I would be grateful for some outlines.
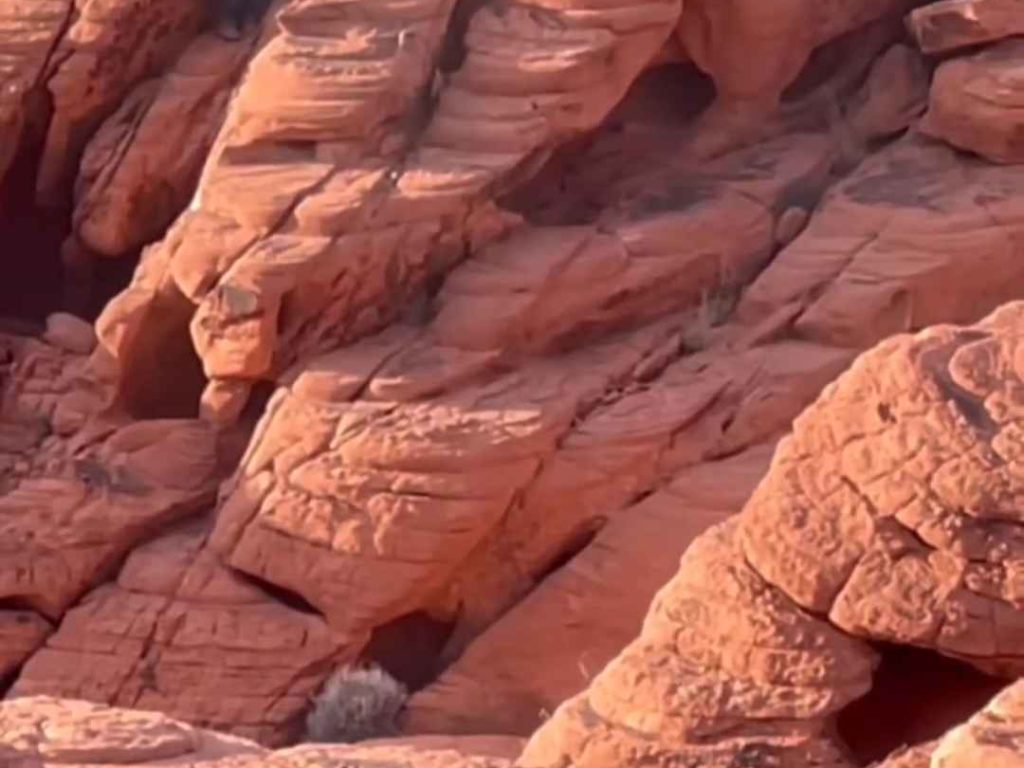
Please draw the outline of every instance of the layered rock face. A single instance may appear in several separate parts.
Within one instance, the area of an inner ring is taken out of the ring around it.
[[[138,266],[94,324],[57,312],[42,326],[0,325],[0,686],[0,764],[299,766],[470,763],[480,768],[663,765],[713,768],[861,766],[907,741],[886,768],[1012,765],[1024,760],[1016,686],[969,720],[979,703],[1021,673],[1016,368],[1024,298],[1024,185],[1017,99],[1024,11],[1006,0],[784,2],[675,0],[287,0],[238,6],[164,0],[0,3],[1,232],[14,196],[27,193],[64,239],[59,255],[70,310],[93,304],[120,268]],[[337,667],[378,662],[413,690],[396,724],[403,738],[348,747],[297,746],[311,702]],[[888,691],[897,647],[963,665],[975,686],[958,709],[934,700],[909,728],[894,718],[865,740],[855,701]]]

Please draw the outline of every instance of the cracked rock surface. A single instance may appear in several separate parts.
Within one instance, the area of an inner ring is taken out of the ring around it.
[[[233,33],[230,7],[198,0],[0,0],[0,244],[8,293],[31,316],[0,317],[0,759],[0,767],[147,765],[300,768],[461,765],[471,768],[852,768],[896,750],[885,768],[1001,768],[1022,762],[1018,677],[1021,673],[1019,345],[1024,322],[1024,185],[1019,112],[1022,11],[1015,0],[715,0],[279,0],[262,4]],[[389,739],[348,746],[301,743],[310,706],[338,670],[376,663],[410,690]],[[32,302],[45,274],[60,282],[63,313]],[[872,745],[857,718],[875,711]],[[946,663],[977,689],[957,690]]]

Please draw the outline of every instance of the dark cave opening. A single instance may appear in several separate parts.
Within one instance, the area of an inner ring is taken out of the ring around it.
[[[432,682],[441,671],[441,654],[454,628],[454,623],[437,619],[422,611],[407,614],[376,628],[362,654],[364,661],[375,663],[404,685],[411,692],[418,691]]]
[[[39,208],[35,203],[36,172],[43,147],[43,131],[26,129],[0,187],[0,245],[5,279],[0,280],[0,315],[40,321],[61,306],[63,274],[60,253],[61,244],[69,232],[70,213],[65,210],[48,210]]]
[[[500,198],[499,204],[525,216],[530,222],[543,225],[568,225],[593,223],[608,207],[622,201],[624,183],[632,179],[642,185],[651,173],[670,171],[679,163],[686,164],[681,151],[688,130],[715,99],[715,88],[711,79],[691,62],[672,62],[650,68],[637,77],[624,97],[597,129],[563,143],[533,177]]]
[[[883,759],[901,747],[918,745],[935,740],[982,709],[1009,681],[987,675],[966,663],[945,657],[933,651],[906,646],[884,645],[878,648],[882,660],[875,674],[871,691],[844,709],[837,718],[836,725],[839,736],[849,749],[857,764],[866,766]]]

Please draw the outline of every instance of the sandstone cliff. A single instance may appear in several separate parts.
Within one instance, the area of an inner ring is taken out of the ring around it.
[[[484,766],[854,766],[908,743],[886,766],[943,768],[1023,762],[1017,687],[983,703],[1021,673],[1016,349],[1024,312],[1024,145],[1020,137],[1024,14],[1017,1],[761,0],[279,0],[228,40],[219,10],[198,0],[0,0],[0,227],[11,285],[32,285],[47,264],[61,264],[65,308],[83,315],[105,303],[94,325],[42,305],[45,327],[11,321],[0,327],[0,680],[0,763],[279,765],[478,763]],[[301,739],[311,701],[338,665],[374,661],[414,689],[399,722],[405,738],[355,747],[286,747]],[[883,709],[898,668],[921,668],[906,706],[914,718],[864,730],[863,708]],[[928,682],[955,688],[962,706],[926,705]]]

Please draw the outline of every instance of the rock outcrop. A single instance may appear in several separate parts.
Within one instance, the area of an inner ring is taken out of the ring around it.
[[[525,766],[633,764],[653,759],[685,760],[694,765],[715,765],[740,758],[774,760],[781,765],[849,765],[829,725],[842,708],[869,689],[875,657],[866,640],[918,645],[1000,674],[1019,675],[1021,661],[1013,632],[1020,618],[1013,594],[1013,543],[1020,527],[1013,500],[1020,482],[1013,456],[1014,394],[1021,384],[1014,365],[1024,324],[1024,303],[1008,305],[974,327],[939,326],[915,336],[895,336],[865,355],[795,422],[793,434],[783,439],[769,471],[740,516],[710,530],[689,547],[676,576],[658,594],[639,637],[594,680],[586,691],[568,702],[534,735],[520,762]]]
[[[929,110],[922,127],[928,133],[966,151],[974,152],[993,162],[1014,164],[1024,161],[1024,77],[1020,74],[1024,63],[1024,42],[1015,37],[972,56],[953,59],[942,64],[936,73],[932,88]]]
[[[116,709],[80,701],[35,697],[26,697],[0,703],[0,759],[4,768],[39,768],[44,765],[104,766],[119,765],[134,768],[149,766],[178,766],[192,768],[327,768],[338,765],[370,768],[384,764],[409,768],[435,768],[457,766],[468,768],[507,768],[521,747],[521,740],[504,737],[451,738],[443,737],[376,741],[358,745],[310,745],[271,753],[253,742],[197,728],[156,713],[134,710]]]
[[[1001,0],[943,2],[699,0],[260,0],[239,32],[204,2],[0,0],[0,222],[45,223],[68,288],[93,297],[144,249],[133,278],[92,326],[60,312],[37,327],[0,320],[0,678],[0,762],[306,768],[341,764],[504,768],[606,768],[653,762],[697,768],[845,768],[884,756],[898,740],[899,720],[870,697],[885,695],[899,648],[984,678],[975,694],[1021,674],[1016,360],[1024,319],[1024,185],[1019,121],[1020,11]],[[412,690],[401,726],[418,737],[347,747],[295,744],[311,701],[337,667],[378,663]],[[942,736],[982,704],[931,707],[886,766],[939,768],[1019,759],[1019,690],[1011,687],[982,713]],[[874,705],[885,725],[868,745],[857,718]],[[17,265],[30,268],[36,252],[14,237]],[[31,187],[46,212],[9,203]]]

